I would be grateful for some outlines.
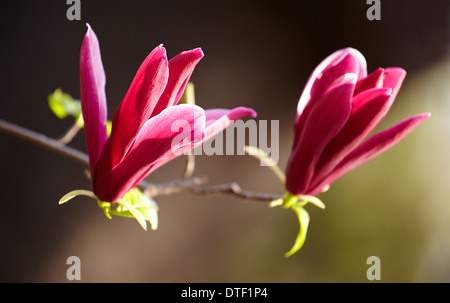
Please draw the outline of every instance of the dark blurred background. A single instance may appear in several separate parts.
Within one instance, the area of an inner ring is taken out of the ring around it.
[[[311,220],[307,241],[299,253],[287,259],[282,256],[293,244],[298,228],[294,213],[281,209],[271,209],[262,203],[242,201],[230,196],[200,197],[188,193],[158,197],[160,226],[158,230],[144,232],[134,220],[117,217],[107,220],[92,199],[80,198],[60,207],[57,202],[62,195],[73,189],[90,189],[90,184],[81,171],[84,167],[52,152],[0,132],[0,188],[2,195],[0,230],[0,282],[66,282],[67,257],[75,255],[81,259],[81,280],[85,282],[366,282],[367,258],[375,255],[381,259],[381,282],[450,282],[450,0],[381,1],[381,21],[370,21],[365,17],[368,6],[364,0],[318,1],[81,1],[81,21],[67,21],[67,1],[3,1],[0,13],[1,48],[0,118],[57,138],[73,123],[72,119],[58,120],[47,107],[47,96],[59,87],[79,99],[79,52],[88,21],[99,38],[107,80],[107,94],[110,119],[142,61],[157,44],[164,43],[169,57],[191,48],[202,47],[205,56],[190,79],[195,83],[197,103],[205,108],[247,106],[254,108],[261,120],[280,119],[280,166],[284,169],[290,152],[295,107],[307,78],[317,64],[335,50],[350,46],[359,49],[367,59],[369,72],[379,67],[401,66],[409,73],[391,111],[379,126],[380,130],[416,113],[431,112],[433,116],[394,148],[336,181],[328,192],[320,196],[327,206],[325,211],[308,206]],[[209,175],[211,184],[236,181],[245,189],[283,194],[283,187],[269,170],[248,156],[198,156],[195,175]],[[152,174],[148,181],[164,182],[178,177],[183,167],[183,159],[177,159]],[[70,145],[86,152],[84,135],[82,131]]]

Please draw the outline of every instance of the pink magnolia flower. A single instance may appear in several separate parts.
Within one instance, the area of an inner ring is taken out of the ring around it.
[[[383,152],[394,145],[414,129],[431,114],[425,113],[414,116],[388,129],[377,134],[362,142],[386,114],[390,108],[398,92],[406,73],[402,68],[380,68],[367,76],[365,57],[358,51],[351,48],[347,48],[336,51],[319,64],[310,77],[300,98],[298,105],[294,128],[294,140],[291,155],[288,161],[286,172],[286,189],[294,195],[317,195],[328,185],[346,173]]]
[[[138,70],[127,93],[113,116],[111,136],[108,138],[106,129],[107,113],[105,90],[105,75],[101,58],[99,44],[96,36],[89,25],[81,48],[80,61],[80,71],[81,103],[88,151],[93,192],[100,201],[115,202],[134,187],[145,177],[159,167],[185,152],[199,145],[206,140],[221,131],[235,120],[245,116],[255,117],[256,113],[252,109],[241,107],[230,110],[222,109],[204,110],[197,105],[178,104],[183,92],[196,65],[204,55],[200,48],[183,52],[168,61],[164,47],[160,45],[149,54]],[[173,141],[183,135],[190,140],[178,140],[179,144],[173,146]],[[189,133],[184,133],[187,128]]]

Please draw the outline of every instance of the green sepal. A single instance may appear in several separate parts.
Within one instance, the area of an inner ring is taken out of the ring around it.
[[[293,194],[289,192],[287,192],[283,198],[281,204],[282,207],[286,208],[290,208],[299,201],[299,200],[298,196]]]
[[[99,200],[92,191],[84,190],[75,190],[68,193],[59,200],[59,205],[63,204],[80,195],[87,196],[96,200],[98,205],[103,211],[105,215],[108,219],[112,219],[112,215],[122,216],[123,217],[135,218],[143,228],[145,231],[147,228],[146,220],[151,224],[152,230],[156,230],[158,226],[158,207],[155,201],[143,194],[136,186],[120,199],[113,203],[103,201]],[[115,206],[115,210],[111,208]]]
[[[297,236],[294,244],[290,250],[285,255],[285,257],[289,257],[296,253],[296,252],[300,250],[305,242],[310,219],[308,212],[299,204],[295,204],[291,206],[291,208],[296,214],[299,221],[299,232]]]
[[[99,201],[98,202],[99,207],[103,209],[104,213],[107,218],[111,219],[111,215],[115,215],[124,217],[135,218],[140,223],[144,230],[146,230],[146,220],[151,224],[151,230],[156,230],[158,226],[158,207],[155,201],[144,195],[138,188],[134,188],[116,202],[114,203]],[[110,208],[116,205],[115,209]]]
[[[301,249],[306,239],[310,218],[308,213],[303,207],[310,203],[322,209],[326,208],[324,204],[319,198],[309,195],[295,195],[289,192],[287,192],[283,198],[278,199],[271,202],[270,205],[272,207],[280,206],[287,209],[292,209],[295,213],[298,219],[299,223],[299,232],[296,239],[294,244],[290,251],[285,254],[285,258],[291,256]]]
[[[271,204],[271,206],[281,206],[285,208],[289,208],[293,206],[294,204],[298,204],[302,206],[304,206],[308,203],[310,203],[322,209],[325,209],[325,205],[320,199],[315,196],[307,195],[295,195],[289,192],[288,191],[282,199],[274,200]]]
[[[105,215],[108,219],[112,219],[110,212],[111,203],[110,202],[106,202],[98,200],[97,199],[98,205],[103,211]]]
[[[74,190],[66,194],[59,200],[58,204],[60,204],[60,205],[65,203],[76,197],[81,195],[90,197],[94,199],[96,199],[96,198],[95,194],[91,191],[85,190]]]

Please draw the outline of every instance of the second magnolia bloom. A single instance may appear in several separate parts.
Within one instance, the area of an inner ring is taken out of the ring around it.
[[[317,195],[328,185],[347,172],[378,155],[394,145],[426,119],[431,114],[425,113],[409,118],[387,130],[375,135],[364,141],[366,137],[377,125],[389,110],[400,88],[406,73],[402,68],[380,68],[368,76],[365,59],[359,51],[351,48],[346,48],[335,52],[318,65],[310,77],[301,96],[298,104],[294,127],[294,139],[291,155],[288,161],[286,172],[286,190],[295,195]]]
[[[114,202],[121,198],[149,174],[162,165],[202,143],[228,126],[235,120],[248,116],[256,117],[256,112],[249,108],[239,107],[231,110],[223,109],[204,110],[198,106],[178,103],[196,65],[204,55],[200,48],[183,52],[168,61],[164,47],[158,46],[149,54],[140,67],[127,93],[113,117],[111,135],[108,139],[106,130],[107,112],[105,89],[105,77],[97,37],[88,24],[88,29],[83,42],[80,55],[80,82],[81,92],[80,96],[88,150],[92,188],[97,198],[102,201]],[[179,124],[181,120],[193,131],[187,135],[181,133],[185,127]],[[179,140],[180,144],[174,147],[172,143],[180,134],[184,135],[188,140]],[[179,127],[174,130],[172,126],[177,122]]]

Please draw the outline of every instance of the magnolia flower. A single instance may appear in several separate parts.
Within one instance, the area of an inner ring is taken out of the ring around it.
[[[184,104],[177,105],[196,65],[204,55],[200,48],[183,52],[168,61],[164,47],[160,45],[153,50],[144,61],[137,72],[126,95],[113,116],[111,135],[108,139],[106,127],[107,113],[105,90],[105,75],[101,59],[99,44],[96,36],[89,25],[81,48],[80,61],[80,79],[82,112],[85,124],[85,132],[89,157],[92,189],[97,199],[101,201],[114,202],[121,198],[138,184],[145,177],[159,167],[185,152],[197,146],[222,130],[235,120],[245,116],[257,116],[252,109],[241,107],[230,110],[223,109],[203,110],[200,106]],[[180,140],[180,134],[184,138],[189,140]],[[178,144],[173,144],[175,139]]]
[[[310,220],[308,212],[303,208],[308,202],[322,208],[326,206],[316,196],[327,188],[334,181],[346,173],[383,152],[397,143],[426,119],[430,114],[424,113],[409,118],[390,128],[375,135],[364,141],[370,132],[374,129],[389,110],[407,73],[402,68],[380,68],[367,76],[365,57],[358,51],[351,48],[335,51],[316,67],[308,81],[298,103],[294,127],[294,141],[285,174],[277,167],[272,168],[285,185],[287,192],[283,198],[273,201],[271,205],[291,209],[295,212],[300,224],[299,232],[293,246],[284,256],[288,257],[297,252],[304,245]]]
[[[286,188],[292,195],[306,195],[315,196],[324,190],[329,184],[356,167],[380,154],[397,143],[428,117],[429,113],[420,114],[407,119],[402,122],[363,141],[386,114],[389,110],[399,90],[406,73],[402,68],[380,68],[367,76],[365,57],[358,51],[351,48],[346,48],[335,52],[318,65],[311,75],[301,96],[298,104],[294,128],[294,140],[291,155],[288,161],[286,172]]]

